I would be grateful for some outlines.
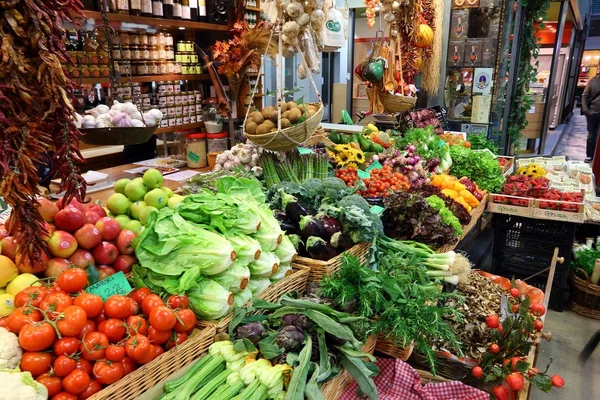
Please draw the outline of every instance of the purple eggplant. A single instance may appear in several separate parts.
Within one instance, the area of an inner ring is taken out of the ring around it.
[[[332,235],[330,242],[331,246],[335,249],[340,253],[352,247],[354,244],[350,238],[346,235],[340,232],[337,232]]]
[[[289,219],[294,222],[299,223],[302,217],[310,214],[309,208],[301,204],[296,197],[288,194],[282,191],[281,194],[282,203],[285,209],[285,212]]]
[[[325,236],[325,230],[323,225],[320,220],[315,217],[311,215],[307,215],[302,217],[299,224],[301,236],[305,239],[314,236],[322,238],[326,237]]]
[[[328,240],[331,238],[333,234],[337,233],[342,231],[342,226],[340,222],[334,218],[323,214],[317,214],[317,218],[321,223],[323,227],[324,232],[323,239]],[[315,235],[310,235],[313,236]]]
[[[306,245],[306,249],[312,258],[324,261],[326,261],[338,255],[337,251],[328,243],[320,237],[311,236],[307,240]]]

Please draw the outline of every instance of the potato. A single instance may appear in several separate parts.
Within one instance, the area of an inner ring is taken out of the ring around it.
[[[316,110],[312,109],[308,109],[308,111],[307,112],[309,117],[311,117],[316,114]]]
[[[281,127],[283,128],[287,128],[291,126],[291,124],[290,120],[286,119],[287,118],[282,118],[281,121]]]
[[[270,132],[272,133],[273,132],[277,132],[277,128],[272,128]]]
[[[288,107],[287,108],[287,103],[285,102],[281,102],[281,111],[282,113],[286,111],[287,111]]]
[[[288,110],[286,110],[286,111],[282,113],[282,119],[288,119],[290,111]]]
[[[270,117],[272,110],[273,112],[273,107],[269,106],[270,107],[265,107],[262,111],[262,116],[266,119],[268,119]]]
[[[277,126],[276,125],[273,121],[266,119],[263,123],[263,125],[265,125],[270,129]]]
[[[292,108],[288,117],[289,121],[293,124],[297,123],[300,118],[302,117],[302,113],[300,109],[298,108]]]
[[[271,128],[267,125],[268,124],[263,123],[256,128],[256,134],[260,135],[263,134],[269,133]]]
[[[255,122],[251,121],[249,122],[247,122],[245,127],[246,133],[251,134],[255,134],[258,126]]]
[[[311,110],[311,109],[315,111],[316,113],[317,109],[314,105],[308,105],[307,110]]]
[[[262,124],[264,120],[264,118],[261,112],[257,111],[250,114],[250,115],[255,123],[258,125]]]
[[[291,110],[292,108],[296,108],[297,106],[295,102],[293,101],[289,101],[287,104],[287,110]]]
[[[277,122],[279,117],[279,114],[277,110],[275,108],[270,114],[270,115],[269,119],[274,122]]]

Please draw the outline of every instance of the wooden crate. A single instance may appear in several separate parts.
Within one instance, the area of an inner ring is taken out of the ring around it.
[[[344,254],[349,254],[358,258],[361,263],[365,263],[368,259],[368,250],[370,247],[370,243],[359,243],[335,257],[327,261],[323,261],[305,257],[297,257],[295,261],[296,263],[310,268],[310,273],[308,278],[308,282],[320,281],[323,276],[328,276],[341,268],[342,259]]]
[[[487,210],[491,212],[503,214],[513,215],[530,218],[553,220],[565,222],[582,223],[585,219],[585,208],[584,203],[529,198],[523,197],[498,194],[490,194]],[[559,209],[555,210],[541,207],[542,203],[555,204],[557,208],[568,205],[577,207],[577,211],[564,211]],[[517,202],[527,203],[527,205],[518,205]],[[507,199],[510,204],[503,204]]]
[[[483,213],[486,209],[486,205],[488,202],[488,196],[489,195],[485,194],[482,200],[477,207],[473,208],[471,212],[471,220],[469,224],[463,228],[463,234],[457,239],[456,243],[443,246],[437,250],[440,253],[447,252],[455,249],[462,239],[463,239],[469,234],[471,230],[475,228],[479,221]]]

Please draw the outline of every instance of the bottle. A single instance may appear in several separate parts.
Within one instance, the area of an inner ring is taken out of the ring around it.
[[[153,1],[151,0],[141,0],[141,15],[145,17],[152,17],[153,15],[153,10],[152,5]]]
[[[184,20],[188,20],[188,22],[191,18],[190,11],[190,7],[189,0],[181,0],[182,14],[182,19]]]
[[[141,0],[129,0],[129,14],[133,16],[140,16],[141,14]]]
[[[173,19],[173,9],[174,1],[172,0],[162,0],[163,6],[163,17],[167,19]]]
[[[199,21],[202,22],[206,21],[207,17],[206,0],[198,0],[199,7],[198,8],[199,17],[198,18]]]
[[[117,13],[122,14],[129,15],[129,1],[127,0],[118,0],[117,3]]]
[[[152,0],[152,16],[156,18],[163,18],[163,7],[162,0]]]
[[[179,20],[182,19],[182,0],[173,0],[173,19]]]
[[[198,0],[189,0],[190,12],[190,17],[191,21],[195,22],[198,21]]]

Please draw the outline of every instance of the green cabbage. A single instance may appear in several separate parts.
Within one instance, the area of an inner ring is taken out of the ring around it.
[[[258,241],[249,236],[241,234],[226,234],[226,238],[230,241],[237,254],[237,260],[245,264],[248,264],[256,260],[260,257],[261,251],[261,247]]]
[[[250,278],[250,271],[247,265],[242,263],[238,259],[233,265],[223,272],[217,275],[212,276],[211,278],[220,284],[220,285],[229,290],[233,293],[236,293],[246,288],[248,281]]]
[[[189,299],[190,308],[202,319],[207,320],[213,320],[221,318],[231,310],[233,304],[234,298],[231,292],[212,279],[207,278],[201,281],[193,288],[187,292]]]
[[[276,274],[274,274],[269,278],[271,282],[271,283],[275,283],[283,279],[287,276],[291,275],[293,273],[292,266],[289,264],[281,264]]]
[[[246,289],[242,290],[235,294],[234,295],[234,307],[237,308],[243,307],[248,301],[250,301],[253,296],[252,292],[247,286]]]
[[[268,278],[273,274],[277,273],[279,266],[280,261],[278,257],[272,252],[263,251],[259,259],[249,264],[248,266],[252,277],[264,278]]]
[[[265,205],[264,205],[257,208],[261,216],[262,222],[258,231],[252,235],[260,244],[263,251],[274,251],[282,241],[283,236],[283,232],[280,227],[279,222],[274,216],[272,211]]]
[[[252,292],[252,296],[257,296],[261,294],[263,292],[269,287],[271,283],[269,278],[259,278],[251,277],[250,281],[249,281],[247,289],[248,289]]]
[[[276,248],[275,253],[279,259],[281,264],[290,264],[294,259],[297,253],[293,243],[287,235],[284,235],[281,244]]]

